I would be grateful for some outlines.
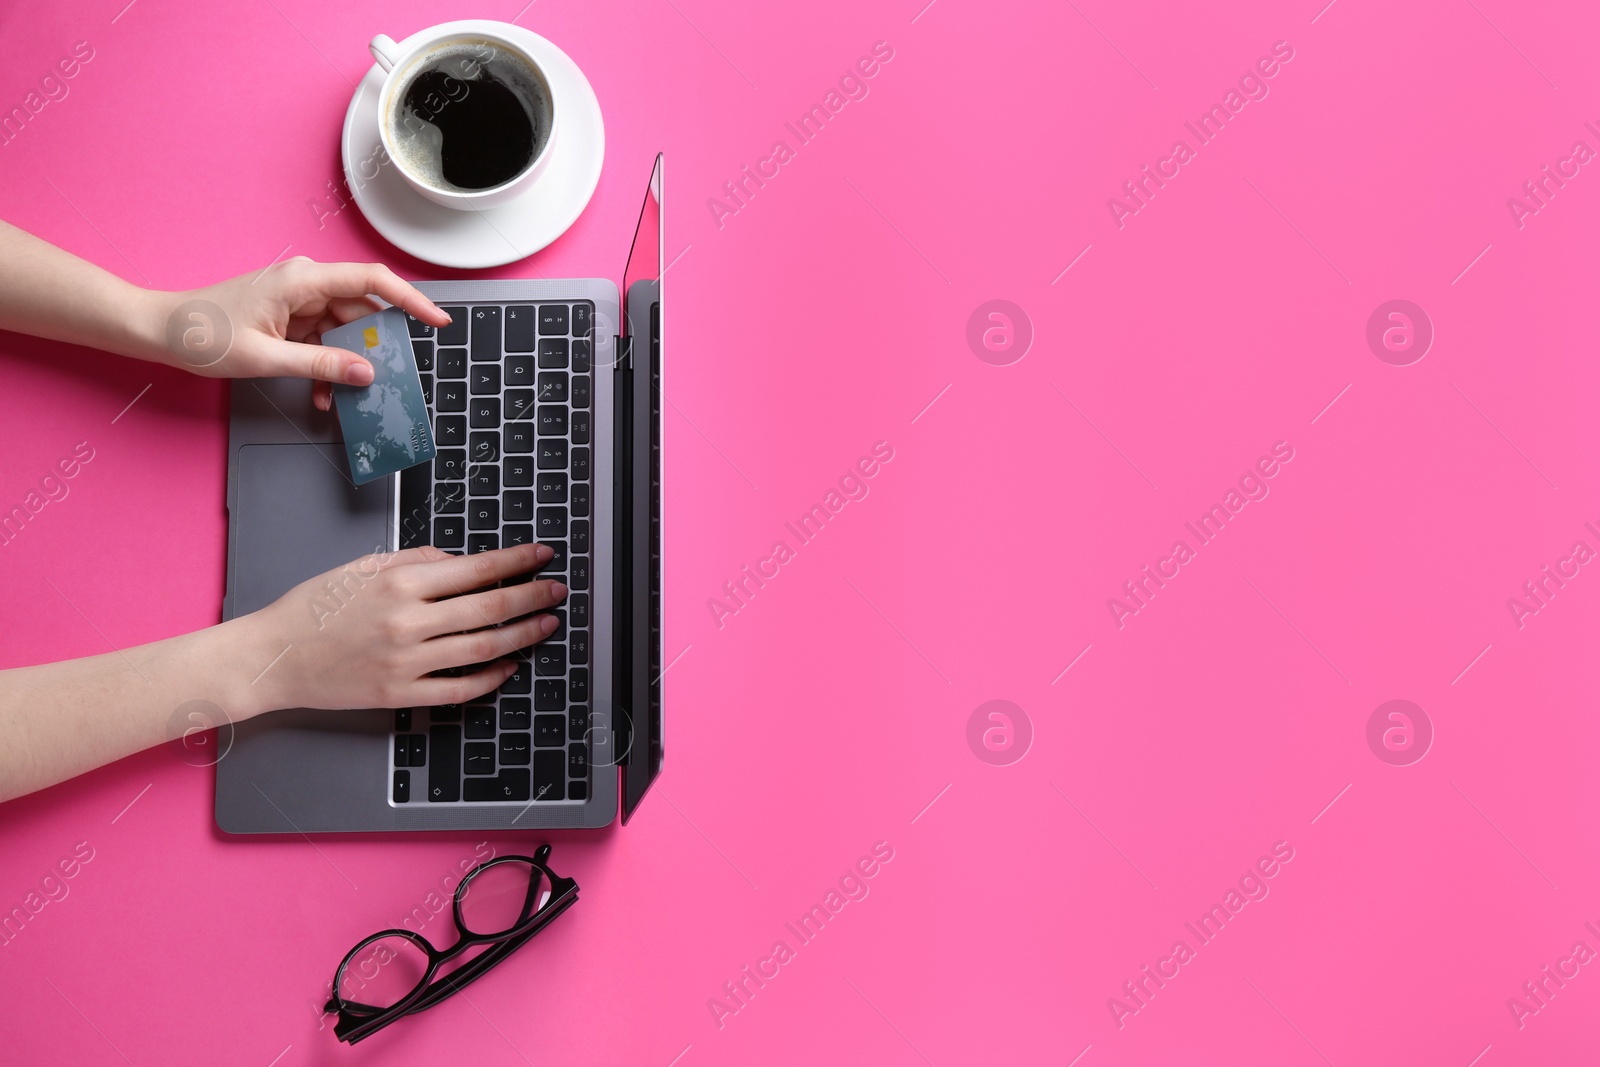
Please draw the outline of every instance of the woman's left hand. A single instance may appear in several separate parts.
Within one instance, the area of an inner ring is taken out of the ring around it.
[[[374,295],[425,323],[443,327],[451,318],[409,283],[382,264],[322,263],[296,256],[255,273],[187,292],[151,293],[154,313],[165,318],[169,364],[206,377],[305,377],[315,380],[314,404],[323,411],[331,406],[331,383],[365,386],[373,381],[373,370],[368,361],[352,352],[319,344],[324,332],[381,309]]]

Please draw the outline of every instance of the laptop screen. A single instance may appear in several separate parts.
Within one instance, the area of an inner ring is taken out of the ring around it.
[[[617,649],[618,757],[622,781],[622,820],[625,824],[660,771],[663,762],[662,661],[661,323],[664,252],[662,208],[663,157],[657,155],[623,280],[623,330],[628,352],[618,412],[619,440],[618,458],[630,473],[626,502],[619,500],[619,550],[628,553],[627,580],[619,584],[619,614],[631,647]]]

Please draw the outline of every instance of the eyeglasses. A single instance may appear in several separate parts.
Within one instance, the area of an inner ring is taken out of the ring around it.
[[[546,864],[551,846],[543,845],[532,858],[514,855],[495,858],[472,869],[462,880],[454,895],[453,912],[458,938],[454,946],[442,952],[416,932],[400,929],[383,930],[360,941],[344,958],[335,973],[332,996],[323,1010],[340,1014],[334,1035],[352,1045],[403,1017],[432,1007],[483,975],[543,929],[577,900],[578,883],[555,875]],[[441,968],[481,945],[485,949],[442,977],[437,977]]]

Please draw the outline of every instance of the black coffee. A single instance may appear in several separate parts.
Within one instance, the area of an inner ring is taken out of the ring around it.
[[[529,167],[548,136],[549,98],[542,85],[522,61],[489,45],[454,46],[427,61],[427,66],[407,84],[393,114],[393,136],[398,153],[409,170],[428,184],[446,189],[479,190],[504,185]]]

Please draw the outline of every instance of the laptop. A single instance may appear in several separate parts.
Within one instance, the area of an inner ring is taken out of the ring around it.
[[[662,156],[657,155],[623,280],[471,280],[416,283],[419,289],[453,316],[452,325],[438,329],[407,319],[438,448],[433,461],[357,487],[351,477],[336,415],[314,410],[307,380],[275,379],[233,382],[230,419],[226,620],[258,610],[304,580],[372,553],[430,544],[462,554],[537,540],[557,553],[537,577],[557,577],[570,587],[553,636],[518,654],[519,667],[497,692],[466,705],[388,710],[284,710],[241,722],[219,738],[215,815],[220,830],[236,834],[599,827],[630,819],[661,769],[663,757],[661,394]]]

